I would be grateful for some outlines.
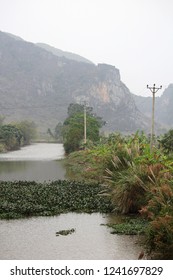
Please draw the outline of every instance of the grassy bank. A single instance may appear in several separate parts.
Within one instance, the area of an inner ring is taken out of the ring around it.
[[[164,146],[165,142],[163,140],[156,142],[154,148],[150,149],[149,139],[143,134],[137,134],[127,137],[123,137],[119,135],[113,135],[89,149],[82,151],[71,153],[66,160],[66,165],[69,170],[68,173],[77,180],[84,179],[87,181],[101,182],[105,187],[105,194],[110,198],[114,210],[121,214],[127,215],[131,214],[138,215],[146,222],[146,228],[145,233],[147,246],[150,252],[153,252],[157,259],[173,259],[173,166],[172,145],[169,150]],[[143,231],[143,224],[139,225],[135,220],[135,224],[126,222],[121,225],[111,225],[115,232],[124,234]],[[172,137],[170,142],[172,144]],[[169,144],[167,140],[166,144]]]

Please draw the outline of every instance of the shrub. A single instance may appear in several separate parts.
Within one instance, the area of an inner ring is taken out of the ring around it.
[[[173,259],[173,188],[170,177],[172,176],[168,172],[166,169],[165,174],[162,168],[159,173],[161,173],[157,177],[153,176],[151,183],[150,191],[148,195],[150,198],[147,205],[141,209],[141,213],[144,217],[148,218],[150,222],[149,225],[146,237],[147,245],[150,253],[154,254],[154,258],[161,259]]]

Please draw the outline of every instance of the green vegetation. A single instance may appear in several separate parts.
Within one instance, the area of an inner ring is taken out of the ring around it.
[[[145,234],[146,232],[146,228],[148,224],[149,223],[145,220],[140,218],[127,218],[126,216],[123,223],[113,224],[108,224],[106,225],[114,230],[110,233],[113,234],[117,234],[134,235],[138,235]]]
[[[111,211],[109,199],[100,196],[99,194],[104,188],[97,184],[87,184],[83,182],[78,183],[70,181],[55,181],[48,183],[25,182],[21,181],[17,182],[4,182],[0,181],[0,194],[1,198],[0,203],[0,219],[8,219],[25,217],[32,216],[44,216],[55,215],[68,212],[85,212],[89,213],[98,212],[106,213]]]
[[[2,153],[6,152],[6,151],[5,147],[3,143],[0,143],[0,153]]]
[[[12,150],[19,149],[22,143],[22,134],[20,130],[16,127],[10,124],[6,125],[2,125],[0,128],[0,140],[4,145],[7,150]]]
[[[37,135],[36,125],[33,121],[29,121],[25,120],[26,121],[22,121],[18,123],[14,124],[21,132],[22,134],[22,144],[25,145],[29,145],[33,139],[35,139]]]
[[[62,143],[63,141],[63,134],[62,136],[63,130],[63,125],[60,121],[56,126],[54,130],[54,131],[53,133],[49,127],[47,131],[47,132],[50,137],[51,137],[52,141],[59,143]]]
[[[149,139],[144,133],[137,133],[131,136],[124,137],[118,134],[110,135],[107,139],[105,138],[92,148],[70,154],[66,160],[69,174],[75,176],[79,171],[80,176],[76,176],[76,180],[84,179],[90,181],[99,181],[105,187],[101,195],[111,199],[112,207],[117,213],[126,214],[134,214],[139,215],[146,220],[147,224],[145,234],[147,247],[150,253],[154,253],[154,257],[160,259],[173,259],[173,159],[172,155],[171,140],[168,148],[167,143],[169,137],[173,137],[171,131],[165,136],[156,142],[151,153]],[[115,226],[116,232],[129,232],[133,233],[132,228],[136,231],[134,224],[124,224]],[[137,232],[140,231],[137,225]]]
[[[57,127],[57,135],[63,137],[66,153],[70,153],[65,160],[69,176],[76,181],[59,181],[41,184],[33,182],[0,182],[1,201],[0,202],[0,218],[16,218],[29,216],[46,215],[55,215],[71,211],[92,213],[93,212],[110,212],[114,211],[123,215],[127,215],[132,214],[138,216],[140,215],[139,219],[126,220],[122,223],[114,225],[109,224],[113,229],[113,233],[126,234],[144,234],[148,251],[156,258],[161,259],[173,259],[173,173],[172,130],[159,139],[155,139],[155,144],[151,152],[149,138],[143,133],[139,133],[129,136],[123,136],[119,134],[113,134],[106,137],[99,137],[99,129],[103,123],[101,119],[92,115],[92,108],[87,109],[87,119],[88,127],[87,134],[90,141],[85,145],[85,149],[82,149],[83,129],[83,106],[71,104],[68,111],[68,116],[63,125]],[[24,140],[24,124],[12,125],[3,125],[1,122],[0,129],[0,148],[2,151],[4,142],[9,149],[20,147]]]
[[[169,130],[167,133],[166,132],[163,136],[160,140],[161,141],[159,141],[162,147],[167,154],[172,153],[173,151],[173,129]]]
[[[3,124],[2,121],[2,116],[0,119],[0,152],[2,152],[19,149],[21,146],[30,144],[32,139],[34,139],[36,136],[36,124],[35,126],[34,122],[24,121],[17,123],[7,124]]]
[[[83,147],[82,146],[84,137],[84,106],[77,104],[70,104],[68,108],[68,116],[64,122],[61,131],[62,134],[65,151],[68,154],[74,151],[78,150]],[[99,140],[99,130],[104,123],[98,116],[94,115],[92,111],[93,109],[90,107],[86,107],[86,112],[87,134],[87,140],[89,143],[96,142]]]

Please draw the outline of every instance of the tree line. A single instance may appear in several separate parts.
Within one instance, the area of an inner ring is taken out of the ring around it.
[[[3,117],[0,117],[0,152],[10,151],[18,149],[23,146],[26,145],[30,144],[32,139],[36,138],[36,126],[34,122],[25,120],[24,121],[6,124],[3,123],[4,119]]]
[[[63,142],[64,147],[66,154],[68,154],[74,151],[81,149],[83,149],[85,145],[84,140],[84,105],[76,104],[70,104],[68,108],[67,117],[63,123],[58,123],[53,133],[49,127],[48,131],[47,131],[50,136],[56,141]],[[105,124],[105,122],[93,112],[93,108],[91,107],[86,107],[86,121],[87,141],[87,145],[97,142],[100,138],[100,134],[99,131],[101,127]]]

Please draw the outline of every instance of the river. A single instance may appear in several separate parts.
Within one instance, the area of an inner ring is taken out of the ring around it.
[[[120,260],[137,259],[142,247],[137,243],[138,237],[134,236],[112,235],[109,228],[100,224],[111,223],[118,218],[114,215],[103,215],[98,213],[92,214],[84,214],[69,213],[51,217],[37,217],[15,220],[0,220],[0,260],[16,259],[21,260],[29,259],[42,260],[55,259],[63,260],[78,259],[99,260],[110,259]],[[25,147],[18,151],[10,152],[6,154],[0,154],[0,180],[12,181],[19,180],[34,180],[41,182],[51,180],[64,179],[66,171],[61,160],[64,156],[63,146],[60,144],[50,144],[42,143]],[[67,236],[56,236],[56,232],[61,230],[75,228],[75,232]]]
[[[64,150],[62,144],[47,143],[38,143],[40,144],[35,144],[21,148],[21,150],[17,151],[13,151],[8,153],[4,153],[0,154],[0,180],[8,181],[23,180],[33,180],[38,182],[42,182],[52,180],[65,179],[65,169],[63,166],[62,162],[57,159],[62,159],[64,156]]]

